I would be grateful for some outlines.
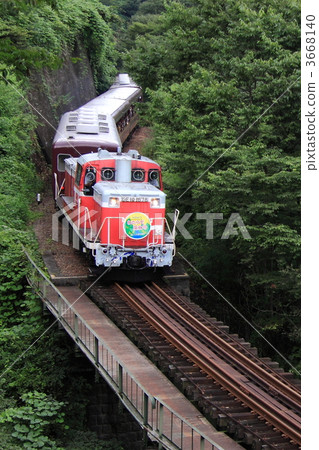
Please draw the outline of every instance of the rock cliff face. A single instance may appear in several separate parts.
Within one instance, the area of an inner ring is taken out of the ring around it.
[[[82,44],[79,41],[71,54],[65,53],[62,66],[57,70],[44,69],[32,73],[30,79],[31,89],[29,95],[29,101],[34,109],[37,116],[39,125],[36,129],[39,141],[44,153],[47,162],[51,164],[51,146],[57,125],[62,114],[65,112],[76,109],[96,96],[92,72],[89,61],[89,56]]]

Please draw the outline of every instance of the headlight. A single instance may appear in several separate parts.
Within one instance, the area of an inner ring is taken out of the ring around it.
[[[159,172],[157,170],[153,170],[149,172],[149,181],[153,181],[158,179],[159,175]]]
[[[145,173],[143,169],[136,169],[132,171],[132,178],[131,176],[132,181],[139,182],[143,182],[145,178]]]
[[[101,177],[102,181],[113,181],[115,178],[115,170],[112,168],[103,168],[101,171]]]
[[[109,206],[112,207],[119,207],[120,205],[120,198],[116,197],[110,197],[109,200]]]
[[[152,198],[150,202],[150,206],[153,208],[157,208],[160,207],[160,198]]]

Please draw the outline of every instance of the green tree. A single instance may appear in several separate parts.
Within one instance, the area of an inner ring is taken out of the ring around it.
[[[111,24],[115,19],[114,14],[98,0],[66,0],[62,2],[49,1],[11,2],[0,2],[0,13],[3,18],[0,24],[0,61],[13,68],[20,78],[30,74],[31,70],[44,68],[57,68],[61,65],[66,52],[72,52],[78,41],[83,42],[90,58],[96,85],[98,91],[106,90],[114,76],[116,72],[115,65],[117,57]]]
[[[181,2],[170,2],[152,30],[136,38],[135,45],[126,58],[127,67],[136,79],[146,87],[149,100],[144,113],[145,121],[154,127],[153,152],[164,168],[164,181],[169,194],[169,207],[194,214],[186,225],[194,240],[179,239],[179,248],[184,255],[269,338],[283,351],[296,348],[299,340],[300,292],[300,199],[299,118],[300,114],[299,91],[299,6],[297,2],[285,0],[257,2],[253,0],[231,1],[194,0],[186,5]],[[228,220],[232,213],[239,213],[253,239],[245,240],[240,232],[231,234],[228,239],[221,239]],[[195,219],[197,213],[223,213],[223,219],[214,221],[214,240],[205,239],[205,222]],[[239,320],[232,318],[232,324]]]
[[[144,1],[142,0],[102,0],[102,3],[108,6],[112,6],[117,12],[119,14],[127,19],[134,15],[137,11],[139,7],[139,5]]]
[[[27,278],[30,274],[30,265],[23,250],[22,243],[39,264],[43,264],[37,250],[37,243],[29,223],[36,214],[29,209],[42,185],[36,173],[35,164],[40,157],[35,132],[37,121],[25,100],[28,94],[28,74],[36,69],[51,69],[59,66],[65,55],[70,54],[80,39],[86,45],[92,64],[97,87],[104,91],[115,74],[116,53],[110,24],[116,17],[97,0],[68,0],[63,2],[51,0],[0,1],[1,22],[0,27],[0,385],[1,389],[0,396],[0,447],[12,450],[23,448],[58,448],[60,444],[68,448],[91,448],[121,448],[112,443],[107,444],[98,440],[95,434],[85,432],[85,407],[88,401],[89,383],[82,377],[69,376],[74,366],[74,348],[67,338],[63,339],[50,327],[47,319],[43,318],[41,301],[28,286]],[[67,433],[61,408],[64,401],[69,402],[66,419],[75,428]],[[80,433],[74,426],[76,416]],[[63,403],[60,399],[63,391]]]

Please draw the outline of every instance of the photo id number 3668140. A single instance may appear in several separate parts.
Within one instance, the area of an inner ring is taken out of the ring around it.
[[[307,15],[306,18],[306,29],[305,33],[306,37],[306,55],[305,53],[306,59],[306,66],[310,66],[315,67],[315,16],[313,15]]]

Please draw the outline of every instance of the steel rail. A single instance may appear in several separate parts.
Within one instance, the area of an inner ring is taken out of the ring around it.
[[[158,315],[154,315],[154,311],[146,304],[141,305],[140,298],[144,295],[128,286],[123,287],[115,283],[117,289],[134,307],[138,312],[150,322],[152,326],[156,329],[171,343],[188,357],[210,376],[223,386],[245,404],[267,421],[300,446],[301,438],[300,423],[280,410],[270,402],[265,402],[264,398],[252,391],[246,383],[232,377],[223,366],[216,364],[211,358],[209,361],[205,360],[205,355],[198,355],[198,349],[192,347],[190,341],[185,339],[181,333],[176,336],[176,329]]]
[[[256,375],[281,393],[283,393],[293,402],[296,409],[299,410],[301,405],[301,397],[300,392],[293,389],[290,385],[286,384],[276,376],[277,374],[268,372],[219,336],[211,330],[182,307],[155,283],[152,283],[152,288],[146,285],[145,288],[160,300],[166,299],[165,307],[171,308],[172,312],[177,313],[190,323],[193,323],[197,326],[196,331],[200,331],[204,336],[212,341],[226,352],[228,356],[230,355],[232,360],[244,370]],[[155,288],[157,292],[153,292]]]
[[[99,334],[99,328],[94,329],[95,322],[91,320],[91,325],[86,321],[91,317],[84,317],[77,309],[75,305],[80,297],[75,300],[67,299],[61,292],[35,263],[26,250],[22,246],[32,268],[27,277],[28,282],[34,291],[43,301],[53,315],[59,322],[88,359],[92,362],[101,375],[109,384],[118,396],[120,400],[144,430],[158,441],[159,448],[180,449],[180,443],[189,438],[191,448],[196,449],[195,445],[198,440],[200,449],[209,448],[213,450],[224,450],[221,446],[203,433],[197,427],[171,408],[165,401],[153,395],[145,389],[130,371],[130,367],[122,363],[108,344]],[[179,434],[177,440],[173,435],[173,424],[175,420],[179,421]],[[131,385],[131,389],[127,388],[129,382],[123,383],[125,374]],[[165,424],[165,416],[170,423],[169,430]],[[152,410],[156,410],[156,417],[153,416]]]

